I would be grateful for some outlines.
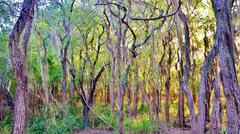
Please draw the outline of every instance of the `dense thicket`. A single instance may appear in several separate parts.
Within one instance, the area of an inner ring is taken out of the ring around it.
[[[16,134],[31,133],[69,133],[85,131],[89,133],[109,133],[115,131],[121,134],[130,132],[179,133],[186,133],[201,134],[209,132],[214,134],[223,133],[235,134],[240,132],[240,92],[238,83],[239,71],[239,58],[240,0],[205,0],[201,1],[189,0],[80,0],[25,0],[21,1],[11,0],[0,0],[0,46],[0,133],[12,133]]]

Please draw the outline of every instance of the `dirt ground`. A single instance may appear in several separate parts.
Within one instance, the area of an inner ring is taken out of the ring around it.
[[[113,131],[101,130],[87,129],[89,130],[84,130],[80,132],[74,134],[113,134]],[[171,134],[191,134],[191,131],[189,129],[187,130],[184,129],[184,130],[180,128],[170,128],[168,133]],[[128,132],[128,134],[148,134],[148,133],[142,132],[136,132],[138,133],[134,132]],[[149,134],[156,134],[156,132],[152,132],[152,133]]]
[[[91,129],[87,130],[84,130],[80,132],[74,134],[113,134],[113,132],[112,131],[102,130],[98,130]]]
[[[187,129],[176,128],[172,128],[169,130],[169,134],[191,134],[191,133],[190,129],[185,130]]]

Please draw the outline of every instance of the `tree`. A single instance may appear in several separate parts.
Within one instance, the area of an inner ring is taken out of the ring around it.
[[[211,116],[210,129],[210,133],[221,133],[221,106],[220,95],[221,97],[220,88],[220,77],[219,60],[219,56],[217,56],[215,62],[216,60],[215,67],[216,71],[216,75],[214,85],[214,95],[212,99],[213,104],[213,108]]]
[[[21,134],[25,133],[25,129],[27,121],[27,112],[28,102],[27,98],[28,82],[28,78],[27,74],[26,65],[27,49],[28,43],[31,33],[32,23],[34,15],[34,12],[35,0],[24,0],[20,14],[17,21],[14,26],[9,36],[9,53],[13,69],[14,69],[15,74],[17,81],[17,86],[14,105],[14,117],[13,134]],[[21,36],[24,30],[24,34],[22,40],[21,37]]]
[[[216,38],[215,43],[219,44],[220,66],[222,83],[223,83],[224,92],[227,100],[227,133],[239,133],[240,129],[239,116],[238,116],[240,100],[240,92],[237,79],[235,65],[234,53],[235,45],[233,38],[232,20],[231,11],[232,5],[234,1],[230,0],[226,0],[220,1],[216,0],[212,0],[212,5],[215,13],[216,19]]]

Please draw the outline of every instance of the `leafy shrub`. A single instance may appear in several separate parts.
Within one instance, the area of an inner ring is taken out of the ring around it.
[[[62,109],[60,109],[56,106],[54,105],[49,105],[49,111],[52,111],[44,115],[37,115],[30,117],[28,129],[27,127],[27,133],[32,134],[41,134],[47,131],[50,134],[68,133],[73,132],[80,130],[84,128],[83,118],[76,115],[72,109],[67,109],[67,117],[63,118],[61,117]],[[47,124],[48,122],[48,128],[46,128],[46,117],[48,117]]]
[[[34,134],[40,134],[44,132],[45,132],[45,123],[46,121],[44,117],[42,116],[36,115],[32,117],[30,117],[29,122],[29,127],[27,128],[27,132]]]

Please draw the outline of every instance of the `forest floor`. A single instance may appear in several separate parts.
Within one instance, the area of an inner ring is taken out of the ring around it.
[[[169,133],[170,134],[191,134],[191,130],[189,129],[175,128],[170,128]]]
[[[89,130],[84,130],[80,132],[74,134],[113,134],[113,131],[103,130],[91,129],[87,129]],[[174,128],[170,128],[168,132],[170,134],[191,134],[191,133],[190,129]],[[148,134],[145,132],[128,132],[128,134]],[[157,132],[153,132],[150,134],[154,134]]]

